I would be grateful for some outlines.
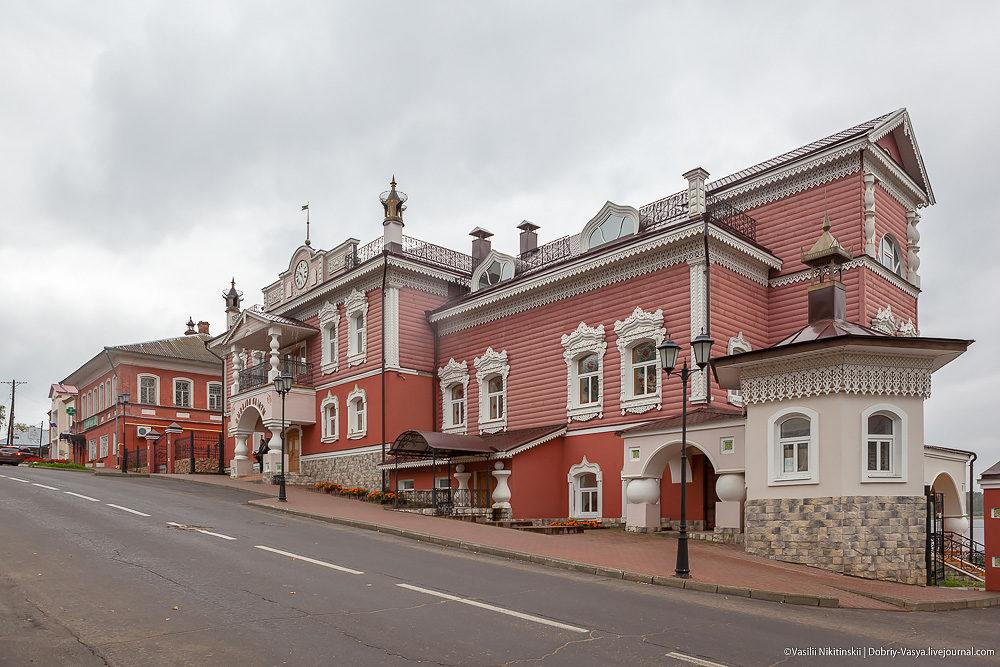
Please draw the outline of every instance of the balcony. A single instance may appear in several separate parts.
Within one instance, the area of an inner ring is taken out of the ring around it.
[[[239,376],[239,391],[242,392],[270,384],[269,376],[271,365],[269,360],[240,371]],[[313,364],[297,360],[281,359],[278,366],[279,374],[287,374],[292,376],[293,384],[313,387]]]

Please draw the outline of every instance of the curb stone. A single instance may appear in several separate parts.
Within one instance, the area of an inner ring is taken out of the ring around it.
[[[665,586],[690,590],[792,604],[830,608],[839,606],[838,598],[831,596],[786,593],[707,583],[689,579],[685,580],[670,577],[649,575],[593,565],[499,547],[443,537],[396,527],[391,527],[360,520],[335,517],[308,511],[275,506],[251,499],[247,504],[270,511],[284,513],[336,524],[390,534],[427,543],[567,570],[633,582]]]

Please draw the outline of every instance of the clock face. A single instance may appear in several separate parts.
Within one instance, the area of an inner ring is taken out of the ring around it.
[[[294,281],[297,288],[302,289],[306,284],[308,276],[308,266],[305,260],[301,260],[296,266],[294,276]]]

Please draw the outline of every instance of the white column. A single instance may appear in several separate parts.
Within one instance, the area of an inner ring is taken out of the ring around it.
[[[240,476],[253,474],[253,463],[248,456],[249,450],[247,444],[248,435],[244,435],[236,434],[236,446],[234,456],[230,463],[230,473],[233,478],[239,478]]]
[[[504,511],[503,514],[511,515],[511,492],[508,485],[508,481],[511,471],[505,470],[503,462],[496,462],[494,468],[493,475],[497,481],[496,487],[493,491],[492,496],[494,502],[492,506],[493,509],[500,509]]]
[[[908,223],[907,230],[907,280],[918,288],[920,285],[920,279],[918,272],[920,261],[918,254],[920,249],[918,244],[920,235],[916,227],[920,220],[920,214],[915,211],[907,211],[907,218]]]
[[[644,532],[660,528],[660,480],[656,478],[634,478],[627,481],[626,494],[627,503],[626,510],[626,530],[632,532]]]
[[[249,451],[247,443],[249,435],[242,435],[236,434],[235,460],[247,460]]]
[[[727,473],[719,475],[716,484],[716,493],[720,499],[716,504],[715,525],[720,528],[734,528],[738,530],[742,529],[744,502],[746,498],[746,485],[744,473]]]
[[[864,175],[865,192],[864,199],[865,208],[864,219],[865,254],[877,259],[877,251],[875,241],[875,188],[876,178],[874,174],[867,171]]]
[[[270,344],[270,361],[271,369],[268,374],[268,381],[271,382],[280,375],[279,368],[279,349],[280,345],[279,341],[281,329],[275,325],[268,328],[268,333],[271,337]]]
[[[705,185],[709,172],[699,167],[685,173],[681,176],[688,180],[688,215],[692,218],[707,213],[706,190]]]
[[[691,324],[690,335],[691,341],[708,328],[708,314],[706,308],[706,287],[705,264],[704,258],[689,260],[690,304],[690,320]],[[707,368],[699,372],[693,358],[693,351],[690,347],[680,355],[688,354],[688,366],[693,371],[690,377],[690,401],[695,404],[708,402],[708,377]],[[679,359],[678,364],[682,363]]]
[[[384,296],[385,318],[385,333],[384,331],[386,366],[397,370],[400,366],[399,355],[399,287],[386,286]]]
[[[234,344],[231,347],[232,383],[231,388],[231,395],[236,395],[239,391],[240,357],[242,350],[239,346]]]

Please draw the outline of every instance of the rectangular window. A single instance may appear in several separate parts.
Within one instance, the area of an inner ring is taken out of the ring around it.
[[[108,435],[102,435],[100,439],[100,457],[103,458],[109,455],[108,451],[109,445]]]
[[[783,444],[783,464],[782,469],[783,473],[808,472],[808,442],[801,442],[799,443],[787,443]]]
[[[414,480],[400,480],[398,487],[400,491],[410,491],[414,490]]]
[[[154,377],[144,376],[140,378],[140,393],[139,402],[144,404],[155,405],[157,404],[156,386],[156,378]]]
[[[441,489],[447,489],[451,487],[451,483],[450,478],[445,477],[443,478],[435,478],[435,484],[436,488]]]
[[[221,384],[215,383],[210,383],[208,386],[208,409],[214,411],[221,411],[223,408],[223,388]]]
[[[868,443],[868,470],[872,472],[892,472],[891,460],[892,440],[870,440]]]
[[[191,407],[191,386],[189,381],[175,381],[175,406],[180,407]]]
[[[503,418],[504,414],[504,382],[502,376],[496,376],[489,379],[488,386],[489,408],[490,419],[495,420]]]

